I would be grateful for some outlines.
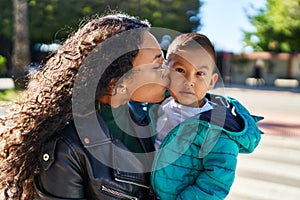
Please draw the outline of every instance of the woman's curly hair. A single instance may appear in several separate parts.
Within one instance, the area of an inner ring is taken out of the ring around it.
[[[3,119],[0,119],[5,128],[0,134],[0,172],[0,188],[4,193],[5,199],[34,199],[35,194],[34,183],[34,174],[39,168],[39,162],[40,150],[43,144],[49,137],[63,128],[68,121],[72,119],[72,98],[74,82],[85,59],[95,48],[108,38],[124,31],[139,28],[148,28],[149,24],[145,21],[141,21],[133,17],[123,14],[112,14],[102,17],[96,17],[84,24],[64,42],[59,50],[48,58],[44,65],[43,69],[31,77],[27,89],[25,90],[21,100],[13,104],[7,112]],[[132,68],[132,62],[139,50],[135,50],[127,53],[111,63],[100,80],[96,95],[104,95],[108,89],[108,83],[113,78],[120,78]],[[129,44],[138,46],[140,38],[136,38],[136,44]]]

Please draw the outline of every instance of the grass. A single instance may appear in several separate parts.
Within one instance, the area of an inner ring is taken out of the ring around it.
[[[0,90],[0,102],[9,102],[15,100],[17,100],[19,96],[20,92],[22,92],[22,90],[16,89],[10,89],[8,90]]]

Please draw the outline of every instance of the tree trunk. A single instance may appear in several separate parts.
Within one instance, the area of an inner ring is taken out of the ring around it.
[[[289,56],[287,64],[287,73],[286,78],[292,78],[293,77],[292,70],[292,66],[293,56],[292,52]]]
[[[12,56],[12,70],[11,72],[17,88],[25,88],[27,80],[26,75],[27,65],[29,64],[30,60],[29,36],[28,27],[28,4],[27,0],[13,0],[14,6],[14,40]]]

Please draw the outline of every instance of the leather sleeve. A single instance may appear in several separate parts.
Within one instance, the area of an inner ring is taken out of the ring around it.
[[[83,178],[84,176],[84,171],[82,167],[80,156],[80,148],[75,147],[77,144],[73,142],[72,143],[65,138],[59,136],[55,139],[51,140],[44,145],[41,154],[41,164],[42,166],[39,173],[37,174],[35,183],[37,191],[37,199],[85,199],[84,182]]]

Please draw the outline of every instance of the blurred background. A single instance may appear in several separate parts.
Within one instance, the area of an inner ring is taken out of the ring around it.
[[[300,32],[300,0],[245,0],[241,1],[227,0],[146,0],[142,1],[132,0],[124,1],[90,0],[86,1],[80,0],[0,0],[1,11],[0,16],[0,77],[11,77],[18,88],[24,88],[23,76],[27,73],[37,68],[50,52],[54,52],[59,48],[60,44],[68,35],[77,29],[82,19],[87,19],[97,14],[101,15],[113,10],[122,11],[139,18],[149,20],[153,27],[161,27],[170,29],[180,32],[200,32],[206,34],[213,42],[217,51],[217,65],[225,84],[238,84],[295,88],[299,87],[300,71],[300,40],[299,36]],[[168,37],[157,38],[165,48],[169,44],[162,40]]]
[[[38,67],[48,54],[57,50],[64,39],[77,28],[82,19],[91,17],[96,14],[100,15],[114,10],[121,11],[140,18],[149,20],[153,27],[161,27],[170,29],[180,32],[200,32],[205,34],[213,41],[218,54],[217,65],[225,83],[232,84],[260,85],[295,88],[299,87],[300,71],[300,40],[299,36],[300,32],[300,0],[246,0],[242,1],[226,0],[150,0],[140,1],[134,0],[122,1],[90,0],[86,1],[78,0],[0,0],[0,77],[12,77],[17,87],[24,87],[24,75]],[[160,41],[166,46],[166,42]]]
[[[188,32],[198,32],[206,34],[214,44],[217,51],[217,65],[223,81],[223,87],[214,91],[237,98],[254,114],[266,117],[259,125],[264,134],[261,143],[254,153],[247,155],[241,155],[238,165],[237,177],[228,199],[300,199],[300,130],[300,35],[300,0],[245,0],[241,1],[231,0],[131,0],[124,1],[109,0],[0,0],[0,104],[0,115],[3,115],[5,103],[22,98],[18,95],[26,88],[26,82],[30,74],[42,69],[43,62],[49,53],[56,52],[69,34],[76,30],[82,20],[114,11],[122,11],[142,19],[146,19],[155,27],[163,27],[183,33]],[[166,35],[157,38],[162,48],[166,49],[173,38]]]

